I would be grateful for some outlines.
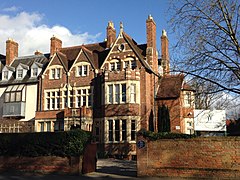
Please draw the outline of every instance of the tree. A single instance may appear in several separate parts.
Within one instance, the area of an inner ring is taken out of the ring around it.
[[[159,106],[158,109],[158,132],[170,132],[170,121],[169,110],[164,104],[163,106]]]
[[[175,52],[180,53],[182,56],[175,59],[174,72],[182,72],[210,83],[214,87],[210,93],[222,91],[227,91],[235,93],[239,95],[240,93],[240,57],[239,34],[240,9],[239,0],[182,0],[173,2],[171,6],[172,14],[170,22],[173,28],[174,32],[179,38],[175,46]]]

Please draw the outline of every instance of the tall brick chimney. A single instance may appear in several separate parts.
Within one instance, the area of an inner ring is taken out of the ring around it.
[[[147,21],[146,19],[146,24],[147,40],[147,61],[148,63],[152,68],[156,73],[158,70],[158,64],[156,48],[156,25],[154,21],[152,16],[150,15],[149,14]]]
[[[166,31],[164,30],[162,31],[161,42],[161,54],[162,52],[161,59],[161,65],[163,69],[163,74],[169,74],[170,72],[170,65],[169,50],[169,43]]]
[[[107,48],[110,48],[113,42],[115,41],[116,37],[116,31],[114,27],[114,23],[111,21],[108,22],[107,31]]]
[[[62,48],[62,41],[56,37],[54,36],[49,40],[51,40],[50,51],[50,56],[51,56],[57,51],[61,48]]]
[[[18,57],[18,43],[16,42],[12,39],[8,39],[6,42],[6,65],[10,65],[14,59],[14,58]]]

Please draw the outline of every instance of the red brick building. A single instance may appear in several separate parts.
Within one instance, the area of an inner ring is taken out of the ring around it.
[[[149,122],[153,122],[154,130],[157,131],[157,107],[165,104],[170,110],[171,131],[178,132],[187,133],[185,124],[191,121],[193,115],[192,110],[192,100],[193,94],[191,89],[184,85],[183,75],[170,75],[170,68],[168,46],[168,38],[164,30],[161,39],[161,45],[162,53],[159,61],[156,44],[156,24],[150,15],[146,21],[146,44],[138,44],[124,31],[122,22],[120,25],[120,31],[117,36],[113,22],[109,22],[106,31],[106,40],[102,42],[77,46],[67,47],[62,47],[62,41],[56,37],[51,37],[50,50],[50,57],[46,67],[44,67],[42,72],[38,78],[37,105],[36,115],[34,119],[36,132],[47,131],[64,131],[78,127],[93,132],[100,149],[109,154],[115,154],[130,155],[136,153],[136,132],[143,128],[148,130],[150,126]],[[184,105],[185,101],[188,102],[191,101],[188,107]],[[187,101],[184,97],[188,97]]]

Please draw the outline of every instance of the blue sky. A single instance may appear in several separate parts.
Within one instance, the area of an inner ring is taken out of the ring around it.
[[[69,0],[65,1],[53,0],[1,0],[0,7],[0,53],[5,54],[5,42],[8,38],[12,38],[19,43],[19,55],[26,55],[33,54],[35,50],[39,50],[43,52],[49,52],[49,42],[52,35],[55,35],[63,41],[63,46],[80,45],[78,44],[103,41],[106,35],[106,27],[109,20],[113,21],[118,34],[119,31],[119,24],[122,20],[124,27],[124,31],[132,37],[140,44],[146,42],[146,28],[145,24],[148,14],[152,15],[157,25],[157,40],[158,48],[160,48],[160,38],[162,29],[166,29],[168,32],[167,20],[169,1],[165,0],[123,0],[119,1],[109,0]],[[171,43],[171,36],[168,37]]]

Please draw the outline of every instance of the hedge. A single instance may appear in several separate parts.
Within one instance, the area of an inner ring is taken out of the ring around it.
[[[82,155],[85,146],[91,139],[91,133],[81,130],[71,130],[73,131],[58,132],[54,132],[32,133],[20,133],[4,134],[0,134],[0,156],[23,156],[27,157],[48,156],[58,156],[62,157],[73,156],[77,156]]]
[[[142,136],[149,139],[155,141],[153,140],[164,139],[177,139],[181,138],[186,139],[197,137],[194,135],[182,134],[178,133],[164,132],[160,132],[158,133],[150,131],[147,131],[143,129],[141,130],[137,133],[138,136]]]

